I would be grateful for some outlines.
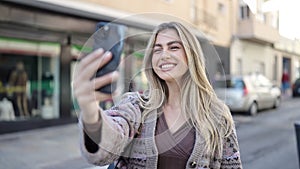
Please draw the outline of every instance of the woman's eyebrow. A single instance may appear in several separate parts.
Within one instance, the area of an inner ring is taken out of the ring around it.
[[[154,44],[154,47],[162,47],[162,45],[158,43]]]
[[[169,46],[173,44],[177,43],[181,45],[182,45],[182,42],[180,41],[171,41],[166,44]],[[162,47],[162,44],[158,43],[154,44],[154,47]]]
[[[177,43],[181,45],[182,45],[182,42],[180,41],[171,41],[167,43],[168,46],[173,44]]]

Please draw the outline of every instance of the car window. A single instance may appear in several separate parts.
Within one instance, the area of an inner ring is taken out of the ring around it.
[[[272,86],[272,85],[271,81],[264,76],[262,75],[252,75],[250,78],[251,83],[255,86],[258,87],[267,87]]]
[[[268,79],[265,77],[261,75],[260,77],[259,75],[259,81],[260,79],[261,86],[272,86],[272,84],[269,79]]]
[[[244,88],[244,83],[242,79],[234,78],[230,79],[222,80],[216,80],[215,83],[215,88],[233,88],[240,89]]]

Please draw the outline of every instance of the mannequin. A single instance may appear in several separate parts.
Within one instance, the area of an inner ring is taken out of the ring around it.
[[[17,105],[19,114],[24,117],[28,117],[30,116],[27,103],[27,99],[26,92],[28,76],[25,70],[23,62],[18,62],[16,65],[16,67],[11,74],[9,80],[9,86],[14,87],[14,96],[16,100],[15,100]]]
[[[15,120],[15,114],[12,103],[5,97],[0,101],[0,120],[8,121]]]

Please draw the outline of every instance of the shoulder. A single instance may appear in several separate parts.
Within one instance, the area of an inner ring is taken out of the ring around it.
[[[128,102],[129,102],[141,105],[142,104],[148,100],[147,96],[145,95],[147,94],[136,92],[126,92],[128,93],[124,93],[121,98],[120,101],[121,103]]]
[[[115,106],[112,107],[112,109],[118,109],[119,107],[126,106],[126,105],[129,106],[129,105],[133,106],[137,109],[140,109],[141,110],[143,106],[143,100],[141,94],[137,92],[126,92],[128,93],[124,93],[119,99],[115,99],[117,100]]]
[[[135,103],[139,101],[140,99],[140,94],[137,92],[129,92],[125,93],[121,96],[120,103],[128,102]]]

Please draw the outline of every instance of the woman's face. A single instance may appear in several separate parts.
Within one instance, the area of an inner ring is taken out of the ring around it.
[[[188,69],[187,64],[187,59],[185,51],[181,40],[178,35],[176,31],[172,29],[167,29],[158,33],[154,46],[152,60],[152,64],[154,71],[159,77],[167,82],[178,80],[185,74]]]

